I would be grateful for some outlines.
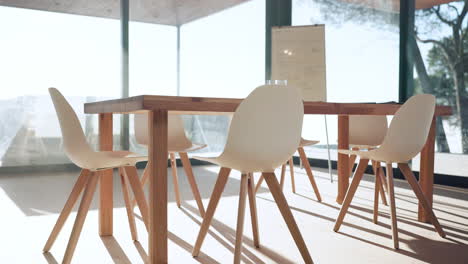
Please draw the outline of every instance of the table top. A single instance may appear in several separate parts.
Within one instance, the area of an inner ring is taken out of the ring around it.
[[[109,113],[141,113],[153,110],[166,110],[171,113],[180,114],[197,114],[201,115],[218,114],[229,114],[234,112],[243,99],[227,98],[197,97],[169,96],[147,95],[141,95],[126,98],[86,103],[84,106],[84,112],[88,114]],[[311,114],[344,115],[393,115],[399,108],[402,104],[392,103],[341,103],[304,101],[304,114]],[[441,106],[437,105],[435,112],[435,116],[447,116],[452,115],[452,108],[449,106]]]

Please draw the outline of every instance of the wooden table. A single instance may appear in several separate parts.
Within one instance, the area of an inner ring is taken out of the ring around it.
[[[149,201],[150,212],[149,249],[149,263],[167,263],[168,252],[167,247],[167,155],[168,113],[185,114],[228,114],[234,112],[243,99],[187,97],[141,95],[129,98],[90,103],[86,103],[84,110],[86,114],[99,114],[99,137],[101,150],[112,150],[112,114],[148,112],[148,116],[150,141],[148,153],[149,157],[150,188]],[[338,115],[338,147],[342,149],[349,149],[349,115],[393,115],[400,108],[399,104],[332,103],[321,102],[304,102],[304,114],[317,114]],[[112,235],[113,230],[112,171],[103,172],[100,181],[99,233],[103,236]],[[420,176],[420,184],[426,196],[432,205],[435,136],[435,117],[434,119],[427,142],[421,153]],[[349,184],[349,172],[348,155],[338,154],[338,189],[337,202],[342,203]],[[437,106],[434,116],[452,115],[451,107]],[[417,218],[421,221],[428,221],[425,213],[420,205]]]

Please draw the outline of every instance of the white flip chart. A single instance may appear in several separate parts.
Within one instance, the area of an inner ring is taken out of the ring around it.
[[[298,26],[272,27],[272,80],[287,80],[289,86],[295,87],[301,90],[303,97],[305,101],[326,101],[326,71],[325,48],[325,25],[315,25],[311,26]]]

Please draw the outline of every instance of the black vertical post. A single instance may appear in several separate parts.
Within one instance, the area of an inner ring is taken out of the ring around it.
[[[414,80],[413,76],[414,58],[414,49],[413,45],[414,41],[414,28],[415,0],[400,0],[400,57],[399,80],[399,102],[405,102],[408,98],[414,94]]]
[[[129,96],[129,0],[121,0],[121,79],[121,97],[124,98]],[[122,150],[129,150],[129,116],[124,113],[121,117],[121,127],[120,142]]]
[[[266,0],[266,15],[265,13],[266,20],[265,27],[266,25],[265,38],[265,79],[267,80],[271,78],[271,51],[272,45],[271,32],[271,28],[277,26],[290,26],[292,22],[292,0]]]

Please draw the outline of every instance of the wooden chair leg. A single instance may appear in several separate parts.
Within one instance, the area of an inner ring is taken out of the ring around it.
[[[361,180],[368,164],[369,160],[367,159],[361,159],[355,172],[350,186],[349,187],[344,200],[337,219],[335,223],[334,230],[336,232],[338,231],[341,225],[348,210],[352,200],[358,187]]]
[[[177,206],[180,208],[181,206],[181,202],[180,195],[178,178],[177,171],[177,167],[175,155],[174,153],[170,153],[170,157],[172,173],[174,189]]]
[[[388,203],[386,197],[386,193],[388,193],[388,184],[385,177],[385,173],[379,161],[375,163],[378,164],[378,172],[377,176],[380,178],[379,183],[380,184],[379,187],[380,196],[382,200],[382,203],[386,206],[388,206]]]
[[[283,217],[294,240],[302,256],[305,263],[313,263],[312,259],[305,243],[294,218],[284,195],[274,173],[263,173],[265,180],[276,203]]]
[[[248,194],[250,211],[252,228],[254,245],[257,248],[261,247],[260,246],[259,240],[258,221],[258,217],[257,212],[256,199],[254,189],[254,182],[253,173],[249,173],[248,178]]]
[[[248,175],[246,174],[242,174],[241,177],[240,189],[239,196],[239,200],[237,220],[236,235],[234,255],[234,264],[240,264],[241,260],[242,242],[245,213],[245,208],[247,192],[248,182]]]
[[[349,158],[349,177],[351,178],[353,175],[353,171],[355,162],[357,158],[357,155],[350,155]],[[351,150],[355,150],[356,151],[361,150],[357,147],[353,147],[352,149],[351,147]]]
[[[375,174],[375,183],[374,196],[374,200],[373,219],[373,223],[377,224],[378,222],[378,216],[379,198],[379,189],[381,185],[380,180],[376,172]]]
[[[394,248],[397,249],[399,248],[398,230],[397,225],[396,207],[395,202],[394,188],[393,179],[393,170],[391,162],[386,164],[387,174],[388,188],[388,192],[390,203],[391,224],[393,243],[394,241]]]
[[[352,177],[353,173],[354,165],[357,158],[357,155],[350,155],[349,160],[349,177]]]
[[[382,200],[382,204],[385,204],[383,205],[388,206],[388,203],[386,197],[385,192],[383,188],[383,185],[381,180],[378,181],[379,187],[378,192],[379,190],[380,197]]]
[[[286,163],[282,165],[281,169],[281,173],[280,182],[281,190],[285,189],[284,188],[285,176],[286,167]]]
[[[308,177],[316,196],[317,200],[320,202],[322,201],[321,196],[313,175],[312,170],[309,163],[308,159],[303,148],[299,146],[298,151],[304,167],[307,173]]]
[[[80,174],[71,192],[69,197],[66,202],[49,237],[43,249],[43,252],[48,252],[54,243],[65,223],[73,208],[81,193],[88,181],[88,177],[90,174],[90,170],[83,169]]]
[[[416,180],[416,179],[412,171],[408,165],[409,164],[403,163],[399,163],[401,164],[398,164],[400,169],[412,188],[420,203],[423,207],[427,213],[436,230],[441,237],[445,237],[446,235],[441,226],[436,216],[427,199],[422,191],[420,186]]]
[[[381,186],[383,182],[382,180],[376,182],[379,184],[380,184],[378,189],[380,194],[381,200],[382,198],[382,203],[386,206],[388,205],[385,193],[383,186]],[[381,162],[373,161],[372,160],[372,165],[374,173],[376,177],[381,177],[380,172]],[[376,148],[368,148],[368,151],[374,150]]]
[[[143,188],[144,186],[148,181],[149,179],[149,162],[148,160],[147,165],[144,170],[143,173],[141,180],[141,184]]]
[[[181,159],[185,172],[191,188],[193,195],[195,199],[201,216],[204,217],[205,215],[205,211],[204,207],[198,187],[194,177],[193,172],[190,161],[186,152],[180,152],[179,155]]]
[[[382,182],[382,180],[380,180],[376,182],[379,184],[379,188],[375,190],[377,190],[379,191],[381,199],[382,199],[382,203],[386,206],[388,205]],[[380,162],[372,161],[372,165],[375,177],[381,177],[380,172]]]
[[[143,173],[141,180],[141,185],[143,189],[148,181],[149,177],[149,166],[150,168],[149,160],[147,164],[147,165],[144,170]],[[134,198],[131,203],[132,209],[136,206],[137,202],[135,198]]]
[[[192,256],[196,257],[199,255],[200,249],[206,236],[208,229],[210,225],[223,191],[227,182],[231,169],[223,167],[220,170],[220,171],[211,196],[210,201],[208,205],[207,210],[205,215],[195,244],[192,252]]]
[[[134,195],[141,213],[143,220],[147,229],[148,231],[149,229],[149,211],[148,206],[142,186],[138,177],[136,167],[132,166],[126,166],[123,170],[129,182]]]
[[[135,217],[133,213],[133,208],[131,207],[130,200],[129,192],[127,183],[128,179],[126,179],[125,172],[124,174],[123,168],[119,168],[119,173],[121,181],[122,191],[125,204],[126,208],[130,231],[131,231],[131,236],[133,241],[137,241],[138,239],[138,235],[135,223]]]
[[[255,193],[257,193],[259,188],[260,188],[262,183],[264,179],[263,175],[261,175],[256,185],[255,189]],[[253,172],[252,174],[252,180],[253,178]]]
[[[75,221],[72,231],[65,253],[64,258],[62,263],[66,264],[70,263],[76,247],[81,231],[89,209],[89,207],[92,201],[97,184],[98,176],[96,172],[93,172],[89,178],[81,201]]]
[[[292,188],[292,192],[295,193],[296,193],[295,185],[294,172],[294,166],[293,159],[292,157],[289,161],[290,171],[291,180]]]
[[[388,193],[388,183],[386,179],[384,170],[382,166],[379,166],[379,174],[380,180],[383,186],[383,188],[386,193]]]

